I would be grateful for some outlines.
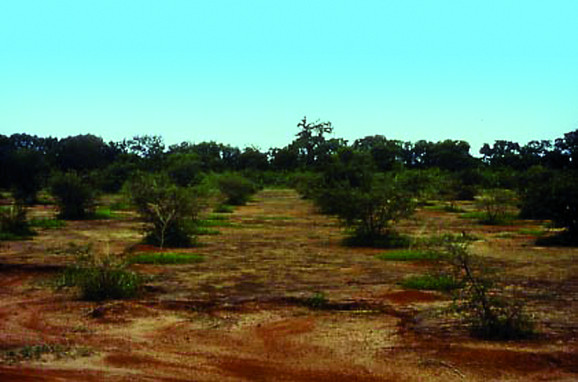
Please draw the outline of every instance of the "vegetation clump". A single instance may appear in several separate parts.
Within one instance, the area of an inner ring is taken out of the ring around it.
[[[162,248],[166,246],[173,247],[189,247],[195,244],[194,230],[198,220],[198,214],[202,207],[201,196],[195,189],[188,187],[180,187],[172,183],[166,175],[141,174],[126,184],[126,191],[143,219],[147,222],[145,242]]]
[[[368,246],[388,248],[405,247],[409,246],[409,239],[399,234],[394,228],[395,223],[412,215],[415,209],[415,204],[410,196],[397,186],[393,179],[374,180],[368,188],[338,187],[326,189],[318,196],[317,202],[338,216],[343,224],[352,231],[351,237],[345,240],[346,244],[356,246]]]
[[[50,179],[50,185],[51,193],[54,197],[60,210],[59,217],[66,220],[85,219],[94,215],[95,200],[96,196],[94,190],[86,179],[74,172],[58,173]]]
[[[7,207],[0,208],[0,240],[17,240],[29,238],[36,233],[31,228],[31,226],[27,219],[26,207],[18,203]]]
[[[413,249],[406,250],[402,250],[386,252],[376,256],[378,259],[388,261],[432,261],[444,259],[445,257],[443,254],[438,252],[420,249],[419,250]]]
[[[164,252],[162,253],[138,253],[130,257],[127,261],[131,264],[145,264],[164,265],[185,264],[196,263],[204,261],[204,257],[200,255],[194,254],[190,254],[170,252]]]
[[[220,175],[217,179],[217,185],[221,193],[224,195],[225,199],[224,204],[236,206],[244,205],[249,201],[251,196],[257,191],[257,187],[255,183],[244,177],[238,174],[231,173]],[[214,212],[220,212],[219,210]]]
[[[471,239],[466,235],[461,236],[446,235],[437,239],[432,244],[436,249],[445,255],[448,262],[454,270],[455,278],[460,287],[454,295],[455,302],[454,307],[469,327],[472,334],[481,338],[499,340],[523,339],[534,335],[534,324],[530,317],[524,312],[524,306],[523,302],[505,294],[504,290],[491,275],[481,260],[470,253],[468,249]]]
[[[537,239],[537,245],[553,245],[574,246],[578,245],[578,172],[558,172],[538,170],[522,191],[521,218],[550,219],[555,227],[564,228],[563,232],[555,236],[548,236]]]
[[[480,196],[476,197],[476,203],[478,207],[483,213],[480,218],[480,223],[491,225],[498,225],[506,223],[511,219],[512,215],[511,210],[516,200],[515,194],[513,191],[505,189],[492,189],[484,191]]]
[[[445,292],[454,290],[460,288],[461,284],[456,279],[453,275],[445,274],[427,274],[425,275],[411,276],[404,279],[401,283],[402,287],[409,289],[426,290],[445,291]]]
[[[142,277],[135,273],[126,269],[127,264],[118,257],[110,254],[107,254],[99,256],[93,253],[91,245],[83,246],[71,245],[67,252],[75,255],[75,262],[64,271],[58,283],[59,287],[77,287],[81,293],[81,299],[91,301],[99,301],[115,299],[123,299],[135,297],[139,292],[143,281]]]

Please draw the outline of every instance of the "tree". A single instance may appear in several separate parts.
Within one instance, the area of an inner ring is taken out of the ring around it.
[[[74,171],[84,173],[97,169],[102,169],[114,161],[114,151],[99,137],[89,134],[66,137],[57,143],[54,149],[55,160],[62,171]]]
[[[376,135],[372,136],[367,136],[354,142],[352,146],[355,150],[357,150],[370,153],[377,167],[381,171],[389,171],[402,166],[402,156],[403,144],[401,141],[393,140],[389,140],[385,137],[381,135]]]
[[[49,169],[47,163],[44,161],[45,157],[42,153],[31,149],[19,149],[21,150],[11,152],[8,156],[7,174],[12,192],[13,197],[20,203],[27,204],[34,204],[37,200],[37,194],[45,183],[47,174]]]
[[[304,166],[309,168],[317,163],[317,161],[324,153],[323,148],[327,148],[324,144],[326,140],[325,135],[333,132],[333,128],[331,122],[319,122],[318,120],[314,122],[307,122],[307,118],[305,116],[297,125],[301,130],[296,135],[297,138],[293,142],[297,148],[302,162]]]
[[[197,154],[191,153],[187,154],[183,153],[174,153],[169,155],[168,154],[166,169],[173,182],[182,187],[193,186],[198,184],[202,181],[203,175],[202,168],[202,164]]]

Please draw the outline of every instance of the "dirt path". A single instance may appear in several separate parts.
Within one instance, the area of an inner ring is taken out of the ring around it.
[[[450,298],[439,293],[402,290],[396,283],[408,274],[425,272],[424,264],[379,261],[373,256],[381,250],[341,247],[342,233],[335,220],[316,214],[309,203],[290,190],[265,190],[248,206],[237,209],[219,235],[201,237],[205,246],[187,251],[205,255],[204,263],[178,266],[135,266],[141,272],[156,275],[141,299],[97,304],[78,301],[66,291],[55,292],[46,285],[54,271],[71,259],[61,255],[46,255],[46,247],[69,240],[105,242],[115,250],[129,247],[138,241],[138,223],[129,219],[105,222],[78,222],[58,231],[45,231],[32,242],[5,244],[0,253],[0,296],[0,381],[301,381],[348,381],[577,380],[578,374],[576,335],[568,332],[575,319],[563,321],[565,335],[538,339],[521,343],[493,343],[469,339],[463,331],[452,326],[455,321],[435,312],[450,302]],[[466,224],[448,215],[421,213],[417,221],[405,223],[403,229],[416,233]],[[304,303],[316,293],[322,293],[330,301],[325,310],[311,309]],[[543,260],[555,269],[564,268],[556,262],[575,258],[568,255]],[[501,244],[496,240],[485,243],[480,252]],[[523,243],[514,243],[511,251],[516,254]],[[573,286],[565,295],[575,299]],[[566,311],[577,311],[571,302]]]

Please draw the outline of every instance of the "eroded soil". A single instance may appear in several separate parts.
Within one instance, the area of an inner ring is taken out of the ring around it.
[[[52,280],[73,258],[57,250],[70,243],[94,243],[94,249],[129,256],[131,252],[152,249],[138,245],[140,224],[130,213],[111,220],[72,222],[63,228],[43,231],[31,241],[1,243],[0,252],[0,381],[329,381],[578,380],[578,250],[533,247],[533,237],[518,232],[529,223],[503,227],[481,226],[448,213],[423,210],[400,227],[403,231],[416,235],[466,231],[480,238],[471,249],[500,270],[506,284],[513,286],[539,324],[537,338],[515,342],[495,342],[472,339],[456,317],[446,311],[452,297],[443,293],[403,290],[397,283],[409,275],[426,273],[432,265],[425,262],[384,262],[374,257],[384,250],[348,248],[339,244],[344,235],[335,220],[316,213],[309,202],[302,200],[292,190],[265,190],[249,206],[238,208],[230,217],[230,225],[217,228],[222,234],[201,237],[204,246],[180,251],[205,255],[204,263],[170,266],[134,265],[135,270],[153,276],[139,299],[102,303],[81,302],[71,290],[54,290]],[[323,309],[312,309],[307,303],[318,292],[328,300]],[[44,206],[32,213],[48,216],[54,212]]]

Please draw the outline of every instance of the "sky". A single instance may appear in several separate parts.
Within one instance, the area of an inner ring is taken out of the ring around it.
[[[214,141],[242,147],[282,147],[293,141],[300,118],[333,122],[335,137],[352,140],[378,134],[405,141],[456,139],[470,142],[474,155],[482,144],[504,139],[523,143],[537,139],[554,139],[578,128],[578,1],[498,0],[380,0],[376,1],[272,0],[0,0],[0,134],[24,133],[60,137],[91,133],[113,141],[140,135],[161,135],[167,143]]]

